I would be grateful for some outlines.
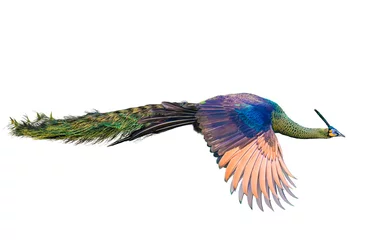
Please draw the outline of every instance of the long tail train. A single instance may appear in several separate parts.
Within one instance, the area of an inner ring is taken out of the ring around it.
[[[70,116],[63,119],[54,119],[51,114],[50,118],[44,114],[37,113],[37,117],[34,121],[30,121],[28,117],[19,122],[11,118],[11,122],[9,127],[13,135],[18,136],[30,137],[36,139],[47,139],[62,140],[66,142],[73,142],[77,144],[89,142],[91,143],[108,142],[117,139],[110,146],[126,141],[130,141],[141,137],[166,131],[178,127],[192,124],[196,127],[196,119],[195,115],[198,109],[196,104],[184,102],[179,103],[173,102],[163,102],[160,104],[153,104],[105,113],[101,113],[97,111],[88,113],[82,116]]]

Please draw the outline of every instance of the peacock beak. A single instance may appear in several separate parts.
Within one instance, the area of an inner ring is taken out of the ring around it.
[[[345,135],[344,135],[334,128],[334,130],[335,130],[337,134],[336,133],[337,137],[345,137]]]

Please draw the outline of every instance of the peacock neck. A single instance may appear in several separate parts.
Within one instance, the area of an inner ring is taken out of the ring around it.
[[[279,108],[273,111],[272,118],[272,125],[273,129],[276,133],[280,133],[284,135],[286,135],[290,137],[303,139],[320,138],[329,138],[328,135],[328,129],[326,128],[310,128],[304,127],[298,124],[289,118],[280,107]]]

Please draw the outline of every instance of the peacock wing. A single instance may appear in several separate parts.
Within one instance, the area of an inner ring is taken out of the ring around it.
[[[238,189],[240,203],[246,194],[249,206],[252,208],[253,195],[259,207],[263,211],[262,200],[263,195],[265,203],[272,209],[271,198],[282,208],[279,198],[290,204],[283,191],[295,197],[290,189],[291,185],[296,187],[289,177],[294,177],[287,168],[284,162],[282,152],[276,136],[271,126],[271,113],[273,109],[272,105],[262,99],[252,98],[247,97],[243,99],[239,97],[235,97],[229,98],[225,96],[220,96],[206,101],[200,105],[198,112],[196,116],[203,135],[212,151],[218,158],[217,162],[220,168],[226,167],[225,181],[228,181],[232,176],[231,193]]]

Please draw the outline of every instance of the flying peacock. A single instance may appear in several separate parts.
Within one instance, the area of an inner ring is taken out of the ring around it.
[[[288,169],[284,161],[282,151],[275,133],[279,133],[290,137],[303,139],[320,138],[328,139],[333,137],[344,136],[327,122],[325,118],[316,110],[317,115],[326,123],[327,128],[306,128],[296,123],[289,118],[278,104],[270,100],[248,93],[217,96],[199,103],[177,102],[166,102],[104,113],[96,111],[77,117],[72,116],[59,119],[37,113],[37,119],[31,122],[27,117],[19,122],[11,118],[10,130],[13,135],[30,137],[36,139],[51,139],[77,143],[95,143],[115,140],[109,146],[151,135],[156,134],[185,125],[193,125],[194,130],[202,134],[215,157],[220,168],[226,168],[225,175],[225,182],[232,178],[230,186],[231,193],[238,189],[240,203],[246,194],[248,204],[252,209],[253,197],[255,197],[258,207],[263,210],[263,199],[267,206],[272,209],[271,199],[283,209],[280,198],[291,205],[286,197],[285,192],[296,198],[290,189],[295,185],[290,178],[295,178]]]

